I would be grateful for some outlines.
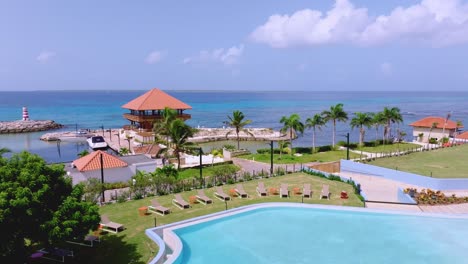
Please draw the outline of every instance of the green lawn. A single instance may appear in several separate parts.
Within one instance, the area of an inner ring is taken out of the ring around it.
[[[280,159],[280,154],[274,154],[273,160],[275,164],[296,164],[312,162],[322,162],[337,161],[341,159],[346,159],[346,150],[339,150],[337,151],[332,151],[322,152],[311,154],[302,154],[302,156],[296,156],[288,154],[282,154]],[[262,154],[252,154],[239,156],[239,158],[245,158],[243,159],[253,160],[266,163],[270,163],[270,153],[266,153]],[[355,158],[359,158],[359,155],[351,152],[349,154],[351,159]]]
[[[138,208],[150,204],[151,197],[145,199],[103,206],[100,210],[101,214],[107,214],[111,220],[125,225],[126,229],[118,234],[106,234],[102,236],[103,241],[95,248],[90,248],[68,245],[67,248],[77,249],[77,255],[68,263],[146,263],[156,255],[158,248],[144,233],[146,229],[154,226],[154,220],[156,216],[158,226],[195,217],[225,210],[225,203],[213,198],[214,187],[205,190],[206,195],[214,199],[214,204],[210,205],[194,204],[191,209],[181,210],[171,204],[174,195],[161,196],[156,198],[160,203],[172,210],[171,214],[164,216],[153,214],[139,217]],[[311,199],[304,199],[304,203],[338,205],[362,207],[363,204],[354,193],[353,186],[341,182],[333,181],[301,173],[296,173],[262,180],[267,188],[274,187],[279,188],[280,183],[287,183],[292,196],[288,199],[280,199],[278,195],[263,197],[258,197],[255,191],[258,180],[243,183],[246,191],[251,197],[244,199],[236,198],[228,202],[228,208],[232,208],[250,204],[269,202],[301,202],[301,196],[292,194],[293,187],[302,187],[303,183],[311,183],[313,192]],[[323,184],[329,184],[332,195],[330,200],[318,199]],[[339,199],[341,190],[347,191],[350,196],[348,200]],[[196,191],[181,193],[188,202],[190,196],[195,195]],[[226,185],[222,187],[227,194],[235,185]]]
[[[396,157],[376,159],[368,164],[405,171],[427,176],[431,176],[432,171],[432,177],[443,178],[468,178],[468,145],[464,145],[455,147],[454,147],[422,152],[412,153],[407,155]]]
[[[379,145],[375,147],[367,147],[357,148],[354,150],[361,150],[365,152],[378,153],[386,152],[390,152],[405,151],[414,149],[422,147],[420,145],[411,143],[402,143],[398,144],[394,143],[396,144],[386,145]]]

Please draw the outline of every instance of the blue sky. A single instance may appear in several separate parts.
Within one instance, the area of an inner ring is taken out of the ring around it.
[[[142,90],[158,87],[167,90],[372,90],[468,90],[468,0],[424,0],[414,1],[390,0],[284,1],[280,0],[260,1],[46,1],[0,1],[0,91],[43,90],[137,89]]]

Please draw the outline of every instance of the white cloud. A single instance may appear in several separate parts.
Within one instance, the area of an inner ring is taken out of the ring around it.
[[[159,62],[166,56],[166,52],[164,51],[152,51],[152,52],[148,54],[149,55],[145,58],[145,62],[148,64],[154,64]]]
[[[391,63],[385,62],[380,65],[380,72],[384,75],[388,76],[392,74],[393,72],[393,67]]]
[[[315,45],[335,43],[350,43],[358,45],[373,45],[394,42],[420,42],[438,46],[443,46],[464,43],[468,43],[468,5],[459,0],[423,0],[419,3],[408,7],[396,7],[387,15],[383,14],[374,18],[369,16],[366,8],[357,8],[348,0],[336,0],[334,6],[325,14],[317,10],[306,9],[298,11],[290,15],[271,15],[266,23],[258,27],[251,33],[250,37],[253,41],[267,44],[275,48],[282,48],[303,45]]]
[[[240,44],[238,47],[234,46],[230,48],[226,49],[222,48],[211,50],[205,50],[201,51],[195,56],[185,58],[183,61],[184,64],[205,63],[214,62],[221,63],[225,65],[230,65],[238,63],[241,56],[243,55],[244,45]]]
[[[41,63],[45,63],[49,62],[52,58],[56,56],[56,54],[55,52],[47,51],[42,51],[36,58],[37,61]]]

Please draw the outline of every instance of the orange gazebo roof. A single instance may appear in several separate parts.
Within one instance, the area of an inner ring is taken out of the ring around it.
[[[132,110],[162,110],[167,107],[173,109],[192,109],[191,106],[173,97],[159,89],[155,88],[138,97],[127,103],[121,107]]]
[[[430,116],[432,117],[427,117],[414,122],[410,124],[409,125],[409,126],[431,128],[433,123],[437,123],[437,127],[435,128],[443,129],[445,122],[445,118],[441,117],[436,117]],[[447,119],[447,123],[445,127],[447,129],[457,129],[457,123],[455,122]],[[460,127],[458,127],[458,128],[462,128]]]
[[[72,162],[79,171],[87,171],[101,169],[100,157],[101,153],[103,157],[103,167],[104,169],[124,167],[128,166],[128,164],[118,158],[107,153],[103,151],[99,150],[91,153]]]

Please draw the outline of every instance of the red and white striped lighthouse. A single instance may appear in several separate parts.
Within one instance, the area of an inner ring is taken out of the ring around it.
[[[27,121],[29,120],[29,116],[27,107],[23,107],[22,110],[22,119],[23,121]]]

